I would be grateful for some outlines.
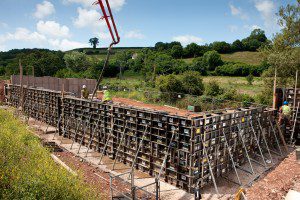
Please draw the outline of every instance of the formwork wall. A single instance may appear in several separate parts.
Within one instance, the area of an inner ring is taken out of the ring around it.
[[[59,91],[63,90],[66,92],[72,93],[75,97],[80,97],[81,93],[82,85],[86,85],[88,90],[91,92],[93,91],[96,85],[96,80],[94,79],[87,79],[69,78],[63,79],[65,78],[48,77],[50,76],[40,77],[28,76],[24,76],[23,75],[22,80],[23,85],[30,87],[42,88],[50,90]],[[20,75],[12,75],[11,78],[11,83],[15,85],[21,85],[20,80]]]
[[[0,103],[3,102],[4,102],[5,98],[5,93],[4,89],[5,83],[4,81],[0,80]]]
[[[294,131],[294,139],[298,140],[298,144],[300,140],[300,107],[297,111],[298,104],[300,103],[300,88],[295,89],[289,88],[290,89],[285,89],[285,95],[286,99],[289,103],[289,105],[292,109],[293,110],[291,124],[296,126],[294,128],[293,126],[289,127],[289,128],[286,133],[286,138],[290,139],[289,138],[292,132]],[[292,129],[295,128],[295,130]],[[298,114],[297,112],[298,110]]]
[[[274,112],[261,107],[242,108],[235,110],[225,110],[200,114],[198,117],[191,118],[169,115],[168,113],[111,104],[105,104],[101,102],[93,102],[68,96],[62,97],[60,93],[54,91],[30,88],[24,88],[24,110],[27,115],[50,124],[59,128],[61,135],[74,140],[101,152],[106,142],[109,140],[106,155],[131,166],[137,153],[138,157],[134,165],[137,169],[148,173],[153,176],[158,175],[164,161],[165,155],[168,154],[167,159],[161,176],[165,181],[192,193],[196,186],[202,187],[212,182],[212,176],[208,168],[210,163],[214,177],[218,177],[227,174],[232,170],[233,164],[229,158],[228,148],[226,148],[225,141],[229,144],[233,158],[235,164],[245,164],[245,152],[241,140],[246,146],[248,153],[254,152],[258,147],[253,138],[257,136],[261,142],[263,129],[267,140],[270,144],[274,139],[270,130],[270,125]],[[10,85],[9,100],[12,106],[18,107],[20,100],[20,86]],[[119,144],[121,148],[117,157],[116,153]],[[139,153],[137,150],[141,141],[141,147]],[[258,122],[262,124],[262,129],[259,128]],[[206,149],[208,157],[204,157]],[[111,132],[113,137],[108,137]],[[124,135],[125,141],[121,142]],[[168,146],[170,149],[167,153]]]

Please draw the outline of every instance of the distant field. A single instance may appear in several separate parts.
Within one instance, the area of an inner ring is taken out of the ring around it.
[[[221,56],[223,61],[229,61],[240,62],[253,65],[260,65],[263,60],[262,56],[260,52],[235,52],[237,53],[227,54],[222,54]]]
[[[263,91],[263,82],[261,78],[257,77],[255,77],[253,84],[254,85],[249,85],[245,77],[234,77],[212,76],[204,76],[203,79],[203,83],[207,83],[210,81],[215,81],[219,83],[221,87],[226,88],[232,88],[236,89],[239,93],[253,95],[257,94],[262,91]],[[134,90],[136,86],[143,86],[144,84],[144,80],[142,76],[137,74],[132,74],[126,73],[123,80],[122,80],[115,78],[106,78],[103,80],[103,84],[116,84],[121,86],[122,85],[126,86]]]
[[[236,89],[239,93],[243,93],[251,95],[254,95],[262,91],[263,91],[263,82],[261,78],[257,77],[255,77],[253,84],[254,85],[249,85],[245,77],[234,77],[214,76],[206,76],[208,77],[203,77],[203,81],[204,83],[208,83],[210,81],[215,81],[219,83],[223,88],[232,88]]]
[[[263,59],[260,52],[235,52],[237,53],[227,54],[221,54],[222,59],[223,61],[234,62],[239,62],[254,65],[260,65],[263,60]],[[194,58],[186,58],[188,59],[183,59],[186,63],[191,64]]]

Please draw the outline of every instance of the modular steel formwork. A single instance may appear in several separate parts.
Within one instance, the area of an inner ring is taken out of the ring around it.
[[[149,174],[161,178],[170,183],[189,192],[193,192],[195,188],[202,187],[209,183],[215,182],[215,178],[226,175],[230,171],[235,170],[239,184],[241,182],[235,169],[248,161],[250,165],[249,171],[254,172],[251,164],[254,153],[260,155],[261,162],[266,165],[266,160],[273,160],[269,150],[279,151],[281,154],[280,140],[274,127],[274,110],[270,110],[263,107],[253,107],[234,109],[227,109],[196,114],[191,117],[170,115],[168,113],[122,105],[108,104],[96,101],[85,100],[63,95],[60,92],[33,88],[21,88],[17,85],[8,85],[9,90],[7,98],[12,106],[18,107],[22,104],[25,113],[29,116],[49,124],[58,128],[59,134],[72,140],[93,149],[108,156],[112,159],[117,160]],[[21,101],[21,90],[24,95],[23,101]]]

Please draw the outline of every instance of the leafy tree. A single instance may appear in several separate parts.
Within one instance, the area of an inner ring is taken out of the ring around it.
[[[120,71],[119,75],[121,79],[122,75],[123,71],[129,68],[129,62],[132,58],[132,54],[134,54],[130,51],[121,51],[117,53],[116,52],[115,57],[116,62],[119,66]]]
[[[187,45],[185,49],[186,53],[188,57],[194,57],[194,58],[198,56],[199,56],[200,51],[199,53],[200,48],[199,50],[199,45],[195,43],[190,43],[192,44]]]
[[[267,38],[265,34],[265,31],[264,31],[260,29],[254,29],[251,33],[249,37],[249,39],[254,40],[256,40],[262,43],[265,43],[267,40]]]
[[[183,47],[180,45],[176,45],[174,46],[173,46],[171,50],[171,54],[173,58],[181,58],[183,55]]]
[[[163,75],[172,73],[172,69],[174,62],[174,61],[170,55],[162,53],[158,53],[155,55],[155,59],[153,60],[153,64],[152,64],[155,69],[154,68],[155,73],[159,75]]]
[[[155,49],[158,51],[162,51],[167,49],[167,47],[165,43],[161,42],[157,42],[155,45]]]
[[[202,75],[207,75],[207,67],[204,61],[203,62],[203,57],[199,57],[194,59],[193,60],[190,70],[199,72]]]
[[[294,5],[289,4],[285,7],[281,7],[278,12],[279,22],[282,28],[281,32],[276,35],[273,40],[273,46],[265,49],[264,52],[267,56],[268,61],[271,67],[263,76],[274,76],[275,69],[277,69],[278,81],[283,85],[287,85],[290,77],[295,77],[296,70],[300,70],[300,35],[299,31],[300,29],[300,0],[297,0],[297,3],[293,4]],[[272,84],[268,84],[270,88]]]
[[[75,72],[79,72],[87,70],[90,65],[91,67],[91,65],[87,57],[84,53],[74,52],[69,53],[65,54],[64,58],[65,64],[66,62],[66,67],[67,67],[73,71]]]
[[[233,42],[231,46],[232,51],[236,52],[241,51],[245,50],[244,49],[244,46],[242,42],[239,40],[237,40]]]
[[[89,42],[93,47],[95,50],[96,48],[99,43],[99,39],[96,37],[92,38],[89,40]]]
[[[221,42],[214,42],[211,44],[211,48],[219,53],[228,53],[232,52],[231,47],[232,46],[224,41]]]
[[[197,95],[199,96],[203,94],[204,90],[204,86],[203,81],[201,77],[199,72],[189,71],[187,71],[182,74],[181,75],[182,84],[184,92],[184,93],[193,95]]]
[[[221,57],[221,55],[216,51],[208,51],[210,52],[206,52],[203,57],[203,61],[206,66],[207,66],[208,70],[213,71],[214,71],[216,67],[223,64]]]
[[[64,64],[63,59],[64,53],[60,51],[56,51],[42,50],[35,49],[27,53],[19,54],[18,55],[14,61],[10,63],[7,67],[7,75],[16,74],[20,73],[19,72],[19,60],[21,60],[24,70],[24,74],[32,74],[32,70],[34,67],[35,76],[52,76],[59,70],[65,67],[65,62]]]

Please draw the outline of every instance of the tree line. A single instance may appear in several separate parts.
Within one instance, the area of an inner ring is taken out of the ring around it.
[[[203,56],[206,52],[214,50],[222,54],[238,52],[243,51],[256,51],[260,48],[271,43],[267,38],[264,31],[260,29],[254,29],[248,37],[241,40],[237,40],[230,44],[224,41],[217,41],[210,44],[203,45],[199,45],[195,43],[190,44],[185,47],[182,46],[180,42],[175,42],[167,43],[159,42],[155,44],[155,50],[162,52],[168,52],[174,58],[193,58]]]

